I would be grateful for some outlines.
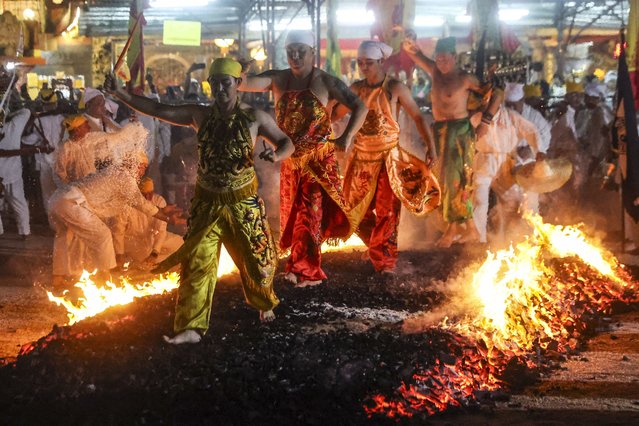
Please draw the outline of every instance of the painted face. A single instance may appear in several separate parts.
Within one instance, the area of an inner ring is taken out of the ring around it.
[[[212,94],[215,100],[225,103],[233,99],[237,96],[237,88],[241,80],[226,74],[215,74],[209,77],[208,81],[211,87]]]
[[[450,53],[437,53],[435,57],[435,61],[437,68],[442,74],[446,74],[450,72],[455,68],[456,62],[456,56]]]
[[[357,64],[361,73],[365,78],[377,76],[382,70],[381,68],[382,62],[381,60],[376,60],[368,58],[359,57],[357,60]]]
[[[294,43],[287,46],[286,49],[287,57],[290,68],[295,71],[301,71],[306,68],[310,68],[313,66],[314,58],[314,49],[309,46],[305,44],[299,43]]]
[[[102,118],[107,112],[105,104],[105,98],[102,96],[97,96],[90,100],[86,105],[86,109],[87,113],[93,117],[98,118]]]

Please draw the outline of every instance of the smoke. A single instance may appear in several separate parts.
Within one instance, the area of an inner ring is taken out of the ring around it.
[[[404,320],[402,327],[403,333],[419,333],[442,323],[472,315],[477,311],[477,301],[473,294],[472,284],[474,275],[483,262],[477,261],[462,268],[459,272],[450,274],[453,277],[445,281],[434,281],[429,285],[429,289],[439,294],[443,297],[444,302],[435,309],[427,312],[419,312]]]

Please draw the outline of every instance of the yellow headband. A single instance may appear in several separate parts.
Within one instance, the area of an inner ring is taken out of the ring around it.
[[[537,97],[541,97],[542,95],[541,86],[539,85],[533,84],[535,85],[525,85],[524,88],[524,97],[526,98]]]
[[[231,76],[237,78],[241,76],[242,67],[240,63],[230,58],[216,58],[212,63],[209,72],[209,76],[217,74],[222,74]]]
[[[40,92],[40,96],[41,100],[45,103],[57,103],[58,99],[56,93],[51,89],[42,89]]]
[[[150,177],[146,177],[141,180],[139,187],[141,192],[144,193],[149,193],[154,191],[154,183],[153,181]]]
[[[68,131],[71,131],[81,126],[85,123],[87,122],[87,120],[84,116],[80,115],[74,115],[76,116],[70,116],[68,117],[64,120],[64,124]]]
[[[584,88],[582,84],[570,81],[566,82],[566,93],[582,93],[584,92]]]

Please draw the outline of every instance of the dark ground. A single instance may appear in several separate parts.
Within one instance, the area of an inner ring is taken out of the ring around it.
[[[445,335],[432,332],[408,335],[401,333],[401,320],[409,313],[425,310],[439,303],[441,296],[428,289],[433,280],[445,280],[453,269],[469,263],[472,257],[461,259],[459,250],[401,253],[399,279],[385,283],[357,253],[333,253],[325,255],[326,272],[331,278],[325,285],[297,290],[277,279],[275,288],[281,301],[275,322],[262,325],[256,312],[245,304],[236,277],[223,278],[216,289],[210,330],[199,345],[173,347],[162,342],[162,335],[171,333],[175,293],[145,298],[125,307],[116,308],[71,327],[54,328],[52,333],[35,345],[35,349],[0,369],[0,424],[174,424],[259,425],[391,424],[395,421],[380,417],[368,418],[363,408],[374,394],[393,395],[395,389],[423,366],[427,366],[448,349]],[[555,424],[639,424],[639,412],[583,412],[579,410],[536,410],[498,409],[492,399],[431,417],[419,415],[401,422],[411,424]],[[480,256],[483,250],[478,247],[473,256]],[[508,394],[499,398],[507,402]]]

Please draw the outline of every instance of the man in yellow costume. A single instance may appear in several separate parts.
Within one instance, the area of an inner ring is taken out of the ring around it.
[[[240,102],[236,91],[241,82],[241,65],[231,58],[217,58],[211,65],[208,79],[214,96],[214,103],[211,107],[194,104],[175,106],[162,104],[153,100],[117,89],[114,78],[109,76],[104,85],[121,100],[138,111],[176,125],[190,126],[198,131],[198,144],[199,160],[195,194],[190,209],[189,227],[182,247],[159,265],[155,272],[165,271],[180,262],[182,267],[174,327],[177,336],[164,339],[171,344],[197,343],[208,329],[213,293],[215,288],[220,247],[223,243],[240,270],[246,302],[260,311],[260,317],[264,322],[274,319],[273,309],[279,302],[273,290],[273,282],[277,259],[276,250],[267,220],[263,202],[257,194],[257,179],[253,163],[253,145],[258,135],[268,139],[277,149],[267,148],[260,157],[268,161],[279,161],[289,157],[295,151],[291,141],[277,126],[269,115]]]
[[[397,242],[400,213],[402,204],[413,214],[424,215],[438,206],[440,201],[439,185],[426,163],[399,147],[399,129],[398,119],[400,107],[413,119],[425,146],[427,162],[431,163],[437,157],[433,138],[408,87],[399,81],[384,75],[383,62],[392,52],[392,47],[377,41],[363,41],[359,48],[357,62],[361,73],[366,79],[354,82],[350,89],[361,98],[368,109],[366,120],[354,139],[354,147],[348,159],[344,180],[344,197],[358,223],[358,234],[368,247],[369,257],[376,271],[382,273],[393,273],[397,259]],[[335,119],[347,112],[345,107],[338,107]]]

